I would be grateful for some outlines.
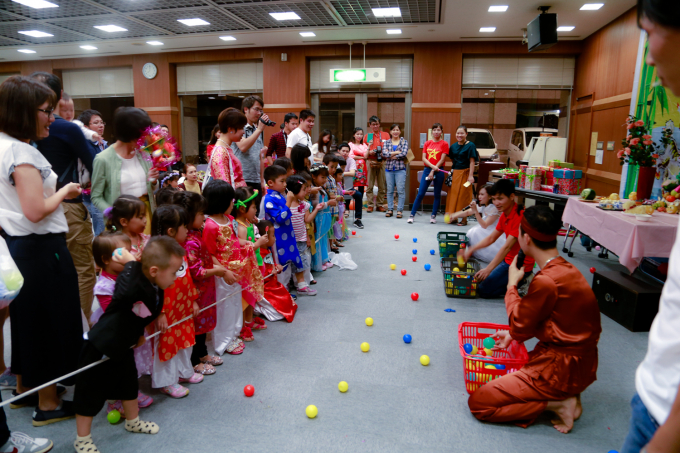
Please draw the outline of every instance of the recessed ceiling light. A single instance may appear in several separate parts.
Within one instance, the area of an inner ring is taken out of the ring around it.
[[[164,45],[164,43],[159,41],[148,41],[147,44],[155,46],[159,46]]]
[[[598,10],[605,5],[602,3],[586,3],[579,9],[582,10]]]
[[[33,8],[37,9],[48,8],[54,8],[59,7],[59,5],[43,0],[13,0],[14,2]]]
[[[316,36],[314,32],[300,32],[299,34],[303,37],[314,37]]]
[[[294,12],[279,12],[275,13],[269,13],[273,18],[280,21],[287,20],[297,20],[301,19],[299,15],[298,15]]]
[[[97,50],[98,48],[94,46],[88,45],[84,45],[79,47],[82,49],[87,50]]]
[[[53,37],[54,35],[44,32],[36,30],[29,30],[27,31],[18,31],[18,33],[37,38],[48,37]]]
[[[561,26],[557,28],[558,33],[559,32],[568,32],[574,30],[575,27],[573,26]]]
[[[496,28],[497,27],[482,27],[478,30],[481,32],[485,32],[488,33],[495,32]]]
[[[400,29],[388,29],[386,30],[387,34],[401,34],[402,32],[402,30]]]
[[[489,7],[488,12],[503,12],[507,11],[508,7],[508,5],[494,5],[496,6],[491,6]]]
[[[202,19],[198,18],[193,18],[191,19],[178,19],[177,21],[185,25],[190,26],[210,25],[210,23]]]
[[[127,31],[127,29],[114,25],[103,25],[101,26],[95,26],[93,27],[106,32],[120,32]]]
[[[32,54],[36,53],[36,51],[27,49],[20,49],[17,51],[21,53]]]
[[[375,17],[401,17],[401,11],[399,7],[390,7],[388,8],[372,8],[372,11]]]
[[[217,98],[211,96],[207,98],[210,100],[213,100]]]
[[[221,36],[220,39],[224,41],[235,41],[236,39],[235,37],[231,36]]]

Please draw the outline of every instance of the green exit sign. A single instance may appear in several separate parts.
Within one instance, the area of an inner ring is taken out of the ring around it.
[[[333,69],[332,72],[331,82],[362,82],[366,81],[367,77],[366,69]]]

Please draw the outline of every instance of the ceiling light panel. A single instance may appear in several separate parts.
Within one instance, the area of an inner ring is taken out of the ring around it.
[[[489,7],[488,12],[506,12],[508,8],[508,5],[494,5]]]
[[[561,26],[557,28],[558,33],[559,32],[569,32],[575,29],[575,27],[573,26]]]
[[[383,18],[386,17],[400,17],[402,16],[400,7],[389,7],[387,8],[372,8],[372,12],[375,17]]]
[[[392,35],[401,34],[402,32],[402,30],[400,29],[387,29],[386,32],[388,34],[394,34]]]
[[[19,49],[18,52],[28,54],[35,54],[36,52],[36,51],[28,49]]]
[[[131,16],[156,26],[164,30],[180,35],[203,33],[225,33],[225,31],[238,31],[247,29],[246,25],[236,20],[217,10],[210,10],[209,16],[206,10],[198,10],[194,12],[196,18],[201,18],[210,24],[209,25],[195,26],[188,26],[178,21],[189,18],[187,11],[177,11],[169,10],[161,14],[144,14],[136,13]],[[159,37],[159,32],[150,29],[147,36]]]
[[[302,2],[270,5],[265,2],[255,3],[251,3],[246,7],[229,7],[226,3],[224,6],[228,11],[243,20],[259,29],[307,28],[311,29],[320,27],[337,26],[337,22],[330,13],[328,9],[324,7],[322,2],[311,2]],[[277,20],[269,14],[274,13],[286,13],[293,12],[301,18],[298,20]]]
[[[98,48],[94,46],[88,45],[84,45],[79,47],[82,49],[87,50],[97,50]]]
[[[129,13],[147,11],[172,10],[180,8],[185,9],[184,18],[201,16],[199,14],[193,13],[187,16],[186,9],[195,7],[197,12],[202,9],[205,11],[206,3],[201,0],[145,0],[141,1],[127,0],[96,0],[98,4],[125,13]]]
[[[486,33],[490,33],[495,32],[496,28],[497,27],[482,27],[478,30],[481,32]]]
[[[37,38],[53,37],[54,35],[52,34],[36,30],[26,30],[22,31],[18,31],[19,34],[21,34],[32,37]]]
[[[187,26],[201,26],[210,25],[210,23],[202,19],[198,18],[192,18],[190,19],[177,19],[177,21]]]
[[[154,46],[160,46],[164,45],[164,43],[160,41],[147,41],[147,44]]]
[[[52,8],[56,8],[60,6],[56,4],[45,0],[12,0],[13,2],[18,3],[31,8],[37,9]]]
[[[122,27],[115,25],[99,25],[93,27],[95,28],[102,31],[110,33],[115,33],[128,31],[128,30]]]
[[[314,37],[317,35],[313,32],[299,32],[300,36],[305,37]]]
[[[602,3],[586,3],[579,9],[582,10],[598,10],[604,6],[604,4]]]
[[[231,36],[220,36],[220,39],[224,41],[235,41],[236,39],[235,37]]]
[[[436,0],[390,0],[390,4],[386,5],[384,1],[378,0],[332,0],[330,2],[343,20],[349,25],[403,24],[430,23],[436,23]],[[385,17],[376,17],[372,9],[390,5],[392,7],[398,5],[401,16]]]
[[[279,21],[290,20],[300,20],[301,18],[297,13],[293,12],[270,12],[269,14],[275,19]]]

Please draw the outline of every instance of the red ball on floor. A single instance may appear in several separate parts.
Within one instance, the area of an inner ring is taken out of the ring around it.
[[[397,233],[394,237],[396,237],[394,238],[398,240],[399,239],[399,235]]]
[[[254,388],[252,385],[248,385],[244,387],[244,392],[245,396],[250,397],[252,397],[254,394]]]
[[[590,270],[590,272],[594,274],[596,272],[596,268],[595,267],[591,267]]]
[[[356,231],[352,231],[352,235],[356,235]]]
[[[416,262],[417,260],[417,256],[413,256],[412,259],[413,262]]]
[[[402,275],[405,276],[407,272],[405,269],[402,269],[401,272]]]
[[[415,292],[411,294],[411,297],[413,301],[417,301],[419,298],[419,294]]]

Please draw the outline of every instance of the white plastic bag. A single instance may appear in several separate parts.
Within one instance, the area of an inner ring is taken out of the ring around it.
[[[344,252],[340,253],[336,253],[330,252],[329,255],[332,264],[339,267],[340,269],[355,270],[359,267],[354,261],[352,261],[350,253],[346,253]]]
[[[19,293],[23,285],[24,281],[23,277],[11,256],[4,238],[0,237],[0,309],[6,308],[9,304]]]

